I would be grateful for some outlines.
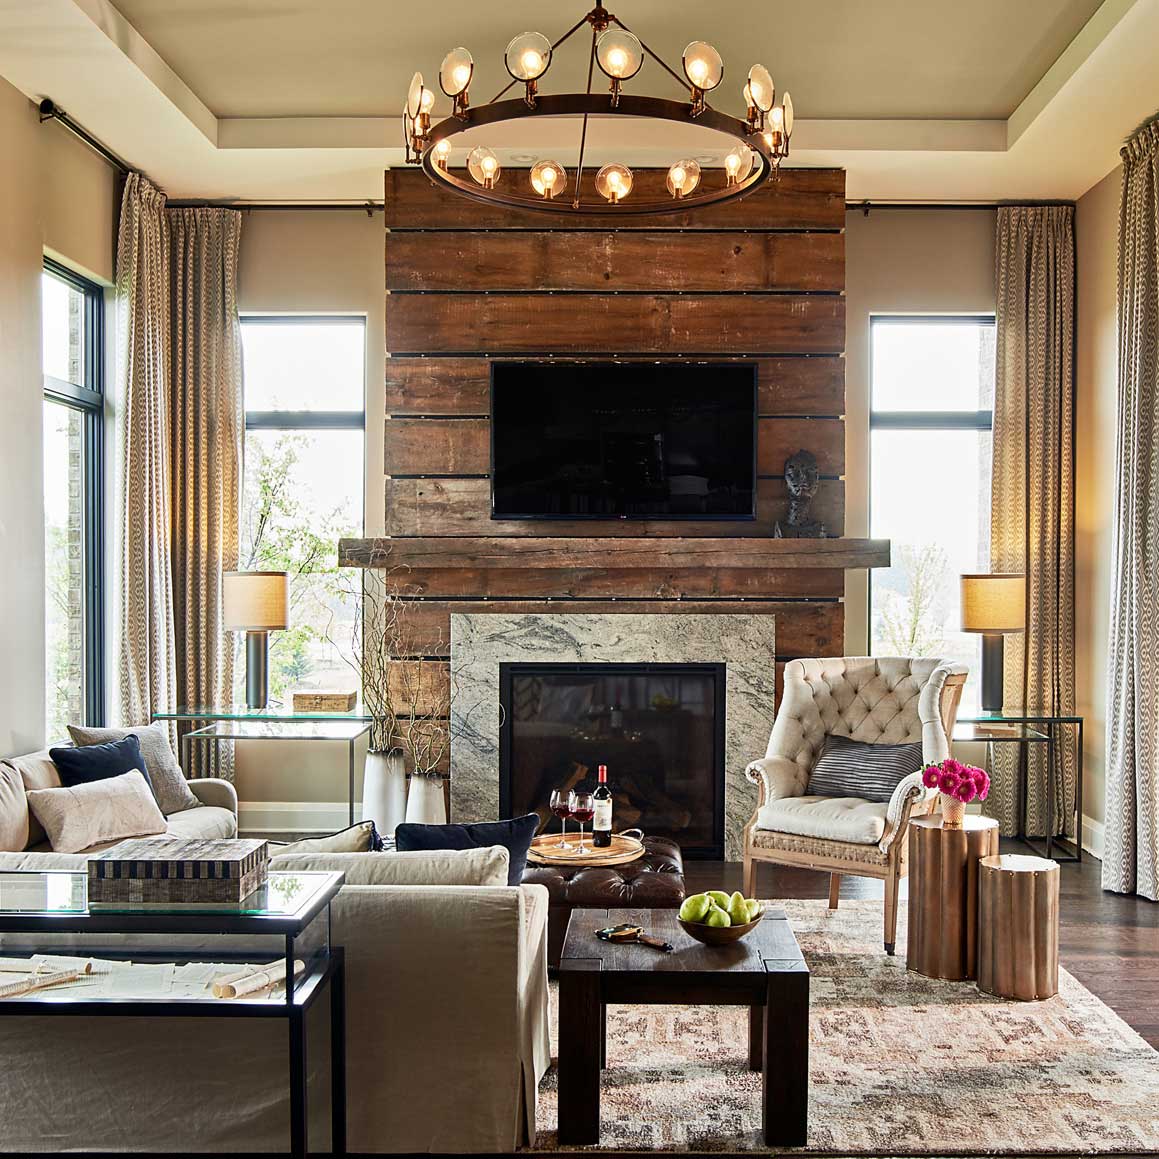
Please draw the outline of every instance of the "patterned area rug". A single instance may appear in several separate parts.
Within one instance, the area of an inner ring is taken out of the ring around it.
[[[831,915],[822,900],[777,902],[785,907],[811,970],[811,1071],[808,1151],[845,1155],[1110,1153],[1159,1154],[1159,1055],[1134,1030],[1069,974],[1061,970],[1059,995],[1041,1003],[1014,1003],[983,994],[971,983],[937,982],[906,971],[903,956],[890,959],[881,952],[881,902],[853,900]],[[612,1007],[608,1007],[607,1066],[601,1085],[601,1150],[740,1151],[765,1150],[760,1133],[760,1075],[747,1069],[747,1011],[744,1007]],[[537,1150],[557,1150],[555,1069],[540,1084]],[[905,946],[904,904],[897,945]],[[556,990],[552,985],[553,1053]]]

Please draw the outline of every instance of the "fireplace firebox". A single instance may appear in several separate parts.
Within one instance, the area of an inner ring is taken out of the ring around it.
[[[499,815],[507,817],[536,812],[556,830],[547,805],[555,788],[594,787],[598,765],[607,764],[614,797],[614,828],[640,827],[650,836],[664,836],[679,842],[685,857],[722,859],[724,849],[725,664],[501,663],[499,667],[501,709]]]

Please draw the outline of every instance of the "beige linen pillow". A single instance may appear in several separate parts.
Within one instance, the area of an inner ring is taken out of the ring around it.
[[[76,853],[96,845],[130,838],[160,834],[166,832],[166,822],[148,785],[139,771],[134,770],[121,775],[73,787],[36,790],[28,792],[29,809],[42,824],[54,853]]]
[[[200,801],[192,793],[172,749],[166,725],[159,723],[128,728],[91,728],[73,725],[68,725],[68,731],[74,744],[79,747],[118,741],[131,734],[138,736],[141,753],[160,809],[164,815],[202,806]]]
[[[367,853],[294,853],[271,857],[270,868],[279,871],[342,871],[345,875],[345,884],[375,886],[445,885],[462,886],[507,886],[509,854],[505,847],[496,846],[462,850]]]
[[[375,826],[373,820],[367,820],[330,835],[314,838],[308,838],[288,843],[270,842],[270,856],[276,856],[315,853],[364,853],[372,851],[374,847]]]

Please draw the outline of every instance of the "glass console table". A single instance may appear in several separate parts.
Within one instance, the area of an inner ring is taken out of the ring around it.
[[[205,745],[210,753],[210,768],[219,769],[220,746],[225,742],[274,740],[281,741],[346,741],[348,773],[348,818],[351,825],[355,823],[356,763],[356,741],[370,732],[372,717],[359,712],[301,712],[274,707],[251,709],[243,704],[219,708],[184,707],[152,713],[152,720],[201,725],[181,735],[181,764],[184,769],[191,769],[190,753],[193,742]]]
[[[1082,823],[1084,718],[1077,715],[1051,713],[1035,709],[1011,709],[1000,711],[983,711],[958,716],[952,738],[954,742],[1045,744],[1047,753],[1046,799],[1046,834],[1044,840],[1027,836],[1028,763],[1025,758],[1025,746],[1019,764],[1016,791],[1016,815],[1020,829],[1014,836],[1044,857],[1062,861],[1082,861]],[[1067,808],[1065,799],[1055,811],[1054,774],[1059,746],[1059,730],[1073,726],[1077,733],[1076,774],[1073,820],[1076,835],[1073,842],[1066,838]],[[1065,850],[1061,856],[1056,849]]]
[[[88,904],[86,872],[52,870],[40,872],[0,872],[0,936],[0,944],[0,981],[12,981],[28,952],[93,960],[93,970],[71,982],[0,999],[0,1015],[46,1016],[207,1017],[284,1019],[288,1026],[291,1154],[307,1154],[306,1026],[308,1010],[328,992],[330,1007],[331,1129],[333,1153],[345,1152],[345,983],[343,949],[331,945],[330,903],[343,885],[341,872],[270,873],[268,883],[239,904]],[[245,997],[215,998],[211,988],[213,978],[241,964],[263,966],[284,957],[288,982]],[[207,935],[232,935],[225,950],[206,951]],[[119,937],[115,948],[102,944],[101,935]]]

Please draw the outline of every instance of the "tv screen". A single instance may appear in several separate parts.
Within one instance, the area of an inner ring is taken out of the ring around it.
[[[756,367],[755,363],[702,364],[561,363],[493,362],[491,388],[492,473],[492,519],[664,519],[735,520],[754,518],[756,439]]]

